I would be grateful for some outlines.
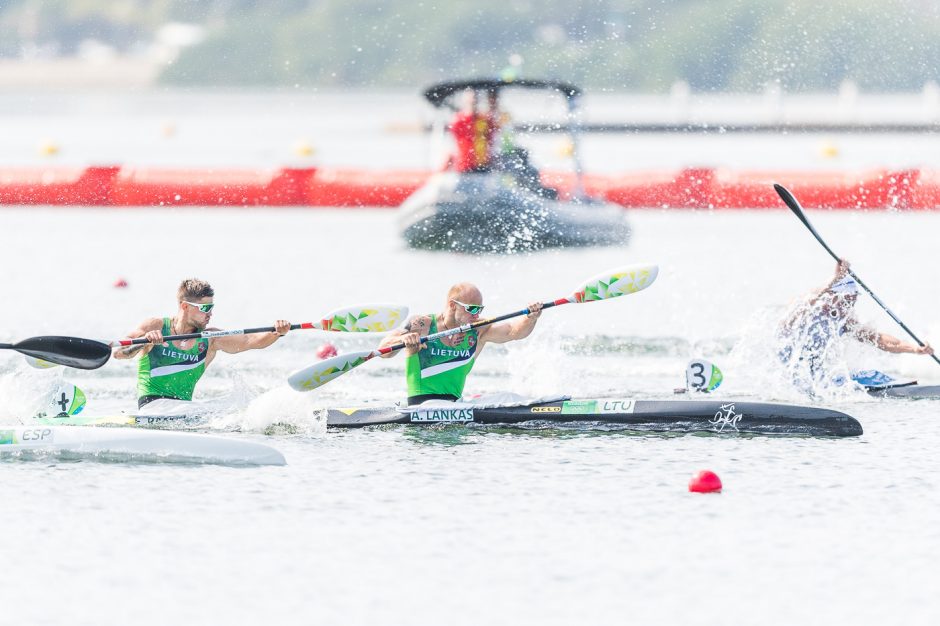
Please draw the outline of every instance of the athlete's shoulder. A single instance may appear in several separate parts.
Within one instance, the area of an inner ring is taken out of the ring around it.
[[[139,326],[140,329],[145,331],[156,330],[162,330],[164,323],[164,318],[160,317],[152,317],[144,320]]]
[[[417,315],[409,318],[403,327],[406,332],[426,332],[430,329],[431,323],[433,320],[433,315]]]

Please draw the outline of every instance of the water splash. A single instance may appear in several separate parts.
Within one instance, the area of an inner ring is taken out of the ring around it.
[[[56,391],[63,382],[62,370],[37,370],[24,365],[0,375],[0,398],[4,399],[0,405],[0,424],[9,425],[25,423],[28,418],[48,408]]]
[[[285,385],[268,391],[255,398],[241,411],[211,420],[209,424],[213,428],[257,432],[271,435],[278,434],[318,435],[326,433],[326,421],[325,412],[315,406],[316,399],[314,395],[297,393]]]

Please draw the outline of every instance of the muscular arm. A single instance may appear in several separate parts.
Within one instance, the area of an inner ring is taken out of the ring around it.
[[[153,348],[153,344],[148,343],[138,345],[118,347],[113,350],[113,357],[116,359],[128,359],[141,354],[147,354]],[[160,331],[163,327],[163,322],[162,318],[151,318],[146,320],[138,327],[126,335],[127,338],[134,339],[142,337],[147,333],[151,331]]]
[[[523,318],[510,322],[500,323],[484,328],[480,333],[480,343],[503,343],[523,339],[529,336],[534,329],[541,314],[542,303],[531,303],[528,307],[531,312]]]
[[[912,343],[906,342],[894,336],[884,333],[880,333],[871,328],[862,326],[854,332],[854,336],[860,341],[869,343],[886,352],[893,353],[928,354],[933,354],[933,350],[929,344],[922,346]]]
[[[822,288],[816,291],[808,300],[808,304],[811,306],[816,304],[823,296],[832,295],[831,290],[835,284],[847,275],[851,264],[844,260],[837,262],[837,263],[834,275],[828,283]]]
[[[418,343],[421,337],[427,336],[430,328],[431,320],[431,316],[416,316],[409,319],[403,327],[388,334],[381,342],[378,347],[382,348],[401,342],[414,344],[401,350],[407,355],[411,355],[415,353],[426,345]],[[380,355],[384,358],[390,358],[396,355],[400,351],[391,352],[391,353]]]
[[[283,320],[278,320],[274,325],[276,330],[274,332],[258,333],[246,335],[232,335],[221,337],[213,338],[211,348],[215,350],[220,350],[227,353],[234,354],[249,350],[266,348],[273,344],[281,337],[287,334],[290,330],[290,322]]]

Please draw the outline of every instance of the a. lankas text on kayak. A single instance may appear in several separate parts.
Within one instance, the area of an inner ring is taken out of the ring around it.
[[[463,408],[461,409],[427,409],[415,411],[409,414],[411,422],[470,422],[474,421],[473,408]]]

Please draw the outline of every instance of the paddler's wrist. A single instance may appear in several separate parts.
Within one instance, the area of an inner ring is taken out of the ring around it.
[[[122,354],[127,356],[131,356],[135,354],[145,348],[148,344],[134,344],[136,345],[124,346],[119,350]]]

